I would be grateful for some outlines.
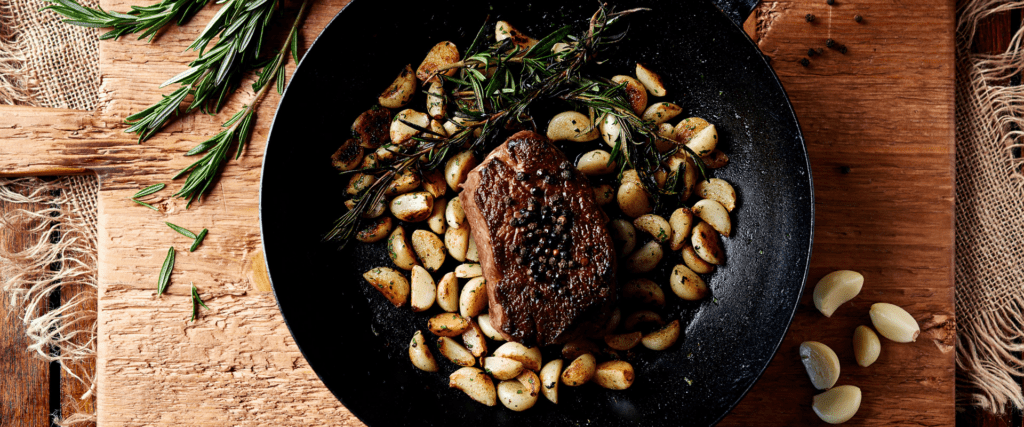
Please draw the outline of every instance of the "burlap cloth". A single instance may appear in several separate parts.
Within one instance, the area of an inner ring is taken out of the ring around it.
[[[957,322],[958,405],[976,405],[993,412],[1002,412],[1011,406],[1024,410],[1020,381],[1024,374],[1024,227],[1024,162],[1020,154],[1024,132],[1024,87],[1007,83],[1024,71],[1023,31],[1016,32],[1008,52],[998,55],[972,55],[970,48],[979,20],[995,12],[1024,8],[1024,1],[964,0],[958,12],[956,82],[956,258],[955,275]],[[37,11],[44,5],[43,0],[0,0],[0,103],[92,110],[96,105],[99,83],[96,32],[63,24],[54,13]],[[95,288],[95,197],[97,186],[95,179],[63,178],[57,181],[21,180],[0,182],[0,197],[9,201],[21,199],[46,203],[65,227],[63,240],[73,235],[82,236],[75,245],[42,242],[29,254],[0,253],[2,291],[30,307],[63,282],[89,283]],[[95,340],[83,342],[65,339],[71,323],[95,337],[95,315],[82,305],[71,304],[41,318],[25,314],[26,323],[37,322],[34,348],[41,357],[52,358],[46,350],[51,345],[61,348],[65,364],[94,357]],[[39,228],[39,221],[30,220],[37,213],[25,212],[18,218],[0,218],[0,225],[7,227]],[[52,253],[62,253],[64,265],[77,266],[73,272],[47,270],[50,264],[31,260]],[[81,375],[83,381],[91,385],[91,375]],[[95,4],[97,0],[84,0],[84,4]]]

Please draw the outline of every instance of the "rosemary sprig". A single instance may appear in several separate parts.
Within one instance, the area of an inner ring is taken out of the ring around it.
[[[117,39],[126,34],[141,33],[139,39],[148,38],[150,42],[161,29],[173,22],[181,26],[211,0],[164,0],[159,3],[149,6],[132,6],[130,11],[126,13],[111,11],[106,11],[101,8],[94,9],[85,7],[74,0],[46,0],[51,3],[42,10],[52,10],[66,17],[63,22],[74,25],[95,28],[110,28],[110,30],[98,37],[102,40],[111,39]]]
[[[305,14],[308,4],[307,0],[302,4],[289,33],[280,50],[260,72],[260,76],[252,86],[256,92],[250,104],[245,106],[222,125],[226,129],[201,143],[186,153],[186,157],[206,153],[202,158],[183,169],[171,179],[177,179],[187,174],[186,182],[174,196],[187,199],[189,207],[193,201],[202,197],[216,180],[228,158],[231,147],[235,146],[234,159],[239,158],[251,136],[256,117],[255,112],[257,106],[263,99],[271,85],[271,80],[275,81],[278,94],[284,90],[285,68],[288,57],[298,58],[297,40],[299,27]]]
[[[193,43],[187,48],[199,52],[199,57],[189,64],[189,68],[163,83],[161,87],[176,84],[182,85],[150,107],[126,118],[125,122],[130,125],[124,132],[139,134],[139,143],[149,138],[162,128],[174,115],[200,110],[211,115],[219,112],[231,92],[237,88],[246,72],[264,67],[256,86],[262,87],[266,82],[264,75],[272,70],[278,78],[279,84],[283,84],[283,72],[278,71],[284,61],[277,57],[268,62],[259,60],[264,40],[270,33],[266,31],[279,3],[275,0],[227,0]],[[292,41],[297,31],[294,27],[287,38]],[[205,49],[216,39],[210,50]],[[290,42],[285,45],[290,48],[295,44]],[[302,10],[307,6],[303,3]]]
[[[198,293],[198,289],[195,287],[194,283],[191,283],[191,289],[190,293],[192,306],[192,316],[189,322],[194,322],[198,316],[199,306],[201,306],[206,309],[210,310],[208,306],[204,303]]]
[[[418,143],[398,150],[400,160],[391,165],[355,172],[362,173],[382,173],[372,185],[360,195],[354,207],[337,220],[324,239],[340,242],[344,247],[363,213],[383,200],[384,193],[396,174],[415,166],[429,170],[440,167],[460,147],[468,145],[470,149],[480,151],[490,142],[495,142],[498,132],[512,122],[523,123],[532,122],[527,110],[535,100],[554,97],[578,83],[583,66],[592,61],[611,44],[621,40],[626,33],[609,34],[608,29],[622,17],[645,9],[633,9],[617,12],[602,7],[592,16],[587,32],[572,38],[569,26],[557,29],[528,48],[516,46],[511,39],[488,45],[480,41],[485,29],[479,31],[460,61],[437,70],[435,74],[450,89],[445,95],[463,120],[458,131],[448,137],[434,134],[428,130],[404,121],[406,125],[420,131],[422,135],[412,138]],[[557,53],[551,50],[556,43],[571,41],[570,48]],[[453,69],[459,69],[452,77],[440,73]],[[426,156],[426,162],[417,162],[421,156]]]
[[[168,253],[162,266],[158,278],[158,295],[162,295],[168,286],[171,274],[175,261],[175,250],[173,246],[169,248]]]
[[[147,207],[151,209],[159,212],[159,209],[155,207],[148,203],[138,200],[139,198],[151,195],[161,190],[167,186],[162,183],[158,183],[145,188],[141,190],[131,197],[130,200],[137,204]]]
[[[621,127],[620,136],[613,147],[610,162],[620,164],[620,170],[632,169],[636,171],[645,189],[654,199],[656,203],[660,203],[660,195],[676,196],[680,193],[676,189],[680,177],[685,170],[686,164],[681,165],[683,169],[672,172],[665,187],[659,186],[654,176],[655,172],[660,169],[663,161],[683,150],[692,158],[701,176],[707,178],[706,167],[700,157],[684,144],[672,144],[676,147],[665,153],[659,153],[655,144],[657,140],[667,140],[660,135],[653,123],[642,120],[629,106],[622,92],[623,84],[618,84],[608,80],[590,79],[579,79],[575,88],[562,94],[561,98],[591,111],[591,119],[593,124],[607,116],[613,117]]]

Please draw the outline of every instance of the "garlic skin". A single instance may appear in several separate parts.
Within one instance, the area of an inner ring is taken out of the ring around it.
[[[904,309],[898,306],[887,303],[876,303],[871,306],[869,314],[875,329],[883,336],[893,341],[903,343],[915,342],[920,333],[920,328],[916,320]]]
[[[839,306],[857,296],[863,287],[864,277],[859,272],[847,270],[839,270],[828,274],[820,279],[815,286],[813,296],[813,300],[816,308],[827,317],[831,316]]]
[[[812,408],[822,421],[831,424],[841,424],[851,419],[859,409],[862,399],[862,395],[861,391],[858,387],[850,385],[839,386],[813,397]]]
[[[878,358],[880,354],[880,341],[876,333],[869,327],[862,325],[855,328],[853,339],[853,347],[856,360],[859,366],[863,367],[867,367],[874,363]]]
[[[800,345],[799,350],[800,357],[803,364],[813,385],[820,390],[828,389],[835,385],[838,380],[840,372],[840,366],[838,357],[834,351],[829,347],[822,343],[814,341],[806,341]]]

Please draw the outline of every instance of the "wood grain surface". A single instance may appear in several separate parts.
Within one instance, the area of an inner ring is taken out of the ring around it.
[[[20,310],[15,309],[7,298],[0,298],[0,427],[49,427],[50,395],[50,380],[49,363],[32,355],[27,348],[31,341],[26,335]],[[33,235],[15,234],[0,227],[0,241],[6,251],[21,251],[31,246],[39,236]],[[5,213],[24,208],[35,209],[40,206],[21,206],[17,204],[0,202],[0,213]]]
[[[865,401],[851,425],[950,425],[954,423],[953,302],[953,3],[948,0],[837,0],[831,8],[821,0],[766,2],[746,26],[774,66],[793,103],[808,143],[815,183],[817,223],[809,286],[791,330],[767,372],[722,425],[820,425],[810,408],[812,389],[795,350],[803,340],[824,341],[839,353],[844,371],[840,383],[861,386]],[[360,425],[321,384],[297,350],[261,274],[257,195],[262,155],[277,96],[270,95],[263,106],[252,145],[239,161],[231,161],[209,198],[187,211],[183,202],[168,196],[179,185],[166,180],[191,160],[180,155],[211,134],[245,99],[240,97],[218,117],[195,115],[172,123],[164,133],[141,145],[121,132],[120,119],[159,99],[158,84],[181,71],[191,56],[182,52],[216,10],[208,7],[187,26],[168,29],[154,45],[129,39],[101,42],[101,107],[96,113],[2,107],[0,117],[0,174],[88,169],[100,175],[99,425]],[[860,368],[852,361],[852,328],[868,323],[867,308],[878,300],[905,306],[926,329],[914,344],[883,343],[882,357],[871,368]],[[815,312],[809,293],[818,278],[834,269],[856,269],[866,276],[865,290],[828,320]],[[316,1],[302,32],[305,47],[343,5],[345,0]],[[159,267],[170,244],[180,250],[168,294],[158,298],[154,291]],[[155,195],[159,213],[133,205],[127,198],[136,191],[158,181],[172,187]],[[184,251],[190,242],[162,224],[167,220],[193,230],[210,228],[210,235],[195,254]],[[195,283],[210,307],[196,323],[189,323],[188,283]],[[130,4],[119,0],[103,0],[103,8],[123,11]],[[846,55],[824,47],[829,36],[848,49]],[[819,46],[825,50],[804,67],[798,61]],[[805,22],[807,12],[817,15],[814,24]]]

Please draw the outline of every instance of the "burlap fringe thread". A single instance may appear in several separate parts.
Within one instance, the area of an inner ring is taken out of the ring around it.
[[[957,118],[957,236],[956,277],[958,405],[976,405],[989,412],[1003,413],[1010,403],[1017,409],[1024,409],[1024,398],[1019,381],[1024,375],[1024,279],[1020,262],[1024,246],[1022,197],[1024,160],[1018,154],[1024,143],[1024,86],[1009,84],[1011,77],[1024,72],[1024,27],[1016,32],[1007,51],[996,55],[971,54],[971,48],[979,21],[990,15],[1024,8],[1024,1],[975,0],[964,2],[958,11],[957,36]]]
[[[0,201],[26,207],[10,210],[0,217],[0,227],[8,230],[7,237],[16,234],[37,236],[35,242],[23,250],[9,251],[4,248],[15,247],[5,242],[0,247],[0,293],[11,300],[11,306],[18,308],[31,342],[28,350],[44,360],[59,362],[64,374],[81,382],[88,390],[80,399],[92,399],[95,388],[93,373],[81,366],[94,362],[96,355],[97,314],[94,308],[97,295],[96,259],[97,247],[96,223],[80,213],[95,208],[82,202],[72,189],[82,177],[62,177],[52,181],[36,178],[0,179]],[[57,290],[71,288],[86,289],[57,307],[48,307],[51,294]],[[95,413],[76,413],[55,422],[62,426],[96,423]],[[50,239],[58,233],[60,239]]]
[[[14,25],[16,21],[13,4],[8,3],[0,3],[0,104],[34,105],[33,99],[27,79],[25,55],[26,44]]]

